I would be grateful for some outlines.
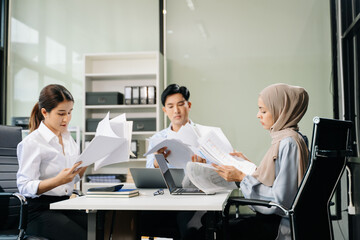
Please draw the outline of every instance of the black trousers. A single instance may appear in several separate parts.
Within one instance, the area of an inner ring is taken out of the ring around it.
[[[259,213],[255,213],[257,214],[253,216],[246,216],[235,219],[230,220],[229,224],[225,224],[224,228],[225,234],[225,239],[229,239],[233,240],[237,239],[246,240],[272,240],[276,239],[280,222],[282,217],[274,214],[272,215],[267,215]]]
[[[87,216],[85,212],[81,211],[73,211],[49,210],[49,205],[52,203],[70,198],[67,196],[58,197],[56,196],[49,196],[43,195],[35,199],[27,198],[28,204],[28,222],[26,232],[27,235],[31,235],[45,237],[52,240],[74,239],[78,240],[87,239]]]

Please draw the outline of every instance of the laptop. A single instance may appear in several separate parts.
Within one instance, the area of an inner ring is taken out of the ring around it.
[[[167,188],[167,186],[165,182],[161,173],[161,170],[157,168],[130,168],[130,172],[134,181],[136,188]],[[184,176],[184,170],[179,168],[171,168],[170,170],[173,176],[175,183],[175,185],[181,187]]]
[[[155,157],[158,163],[163,177],[168,188],[170,192],[170,194],[176,195],[195,194],[204,194],[206,193],[197,188],[185,188],[177,186],[176,185],[172,174],[169,170],[167,163],[167,161],[164,157],[163,154],[155,154]]]

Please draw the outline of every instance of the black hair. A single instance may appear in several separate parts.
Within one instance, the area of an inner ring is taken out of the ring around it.
[[[32,110],[29,124],[30,133],[31,132],[38,128],[41,122],[44,118],[41,112],[41,109],[44,108],[49,114],[52,110],[52,109],[56,108],[58,104],[64,101],[70,101],[74,102],[74,98],[71,94],[64,86],[56,84],[51,84],[44,87],[40,93],[39,100],[35,105]]]
[[[177,84],[170,84],[163,92],[161,96],[161,101],[163,105],[164,106],[165,106],[165,102],[167,97],[170,95],[172,95],[178,93],[182,94],[182,95],[186,101],[188,101],[190,97],[190,93],[188,89],[184,86],[181,86],[181,87]]]

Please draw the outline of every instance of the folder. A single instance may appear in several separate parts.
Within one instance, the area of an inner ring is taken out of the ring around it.
[[[156,104],[156,87],[154,86],[148,86],[148,104]]]
[[[127,104],[127,105],[131,104],[132,100],[132,88],[130,86],[126,86],[124,90],[124,94],[125,104]]]
[[[132,87],[132,104],[139,104],[139,99],[140,95],[139,97],[140,88],[138,86],[136,87]]]
[[[147,86],[141,86],[140,89],[140,104],[147,104],[148,95]]]
[[[132,140],[131,143],[131,151],[134,153],[135,157],[131,156],[129,157],[132,158],[137,158],[138,146],[138,141],[136,140]]]

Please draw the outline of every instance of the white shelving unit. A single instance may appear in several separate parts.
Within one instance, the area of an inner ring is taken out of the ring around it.
[[[128,167],[136,166],[137,167],[144,167],[146,160],[142,156],[146,151],[147,145],[145,139],[151,137],[155,132],[164,128],[164,115],[161,106],[160,95],[164,89],[163,72],[163,58],[161,54],[157,52],[126,52],[122,53],[88,54],[84,56],[85,67],[84,92],[84,130],[82,136],[82,146],[85,147],[90,140],[94,137],[95,132],[86,132],[86,119],[95,118],[104,118],[108,111],[110,114],[110,119],[126,112],[126,118],[156,118],[156,131],[133,132],[132,139],[139,141],[139,154],[137,159],[131,159],[127,162],[111,165],[102,168],[95,172],[91,166],[87,169],[87,174],[94,173],[127,173]],[[132,105],[86,105],[86,92],[120,92],[124,94],[124,88],[127,86],[156,86],[156,104]],[[86,186],[84,190],[90,186]]]

